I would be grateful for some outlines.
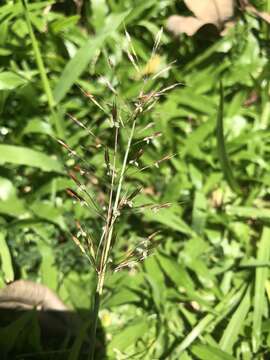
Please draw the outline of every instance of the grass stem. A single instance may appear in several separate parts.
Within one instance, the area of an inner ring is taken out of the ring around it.
[[[24,13],[32,45],[34,53],[35,58],[41,79],[44,91],[46,95],[49,108],[52,116],[50,117],[52,126],[55,126],[56,131],[58,136],[62,138],[63,130],[55,110],[55,103],[49,81],[41,54],[38,43],[33,30],[29,13],[28,5],[27,0],[21,0],[22,6],[24,10]]]
[[[115,137],[114,155],[113,164],[111,183],[110,196],[107,217],[105,234],[104,239],[104,245],[101,256],[100,261],[99,270],[97,278],[97,283],[95,295],[94,302],[92,317],[92,323],[90,337],[90,347],[89,360],[93,360],[94,358],[96,337],[96,333],[100,301],[103,291],[109,255],[111,246],[114,227],[115,220],[116,220],[121,191],[128,159],[129,154],[134,133],[136,125],[136,115],[133,120],[132,127],[130,132],[127,146],[124,157],[114,202],[113,207],[112,206],[113,190],[115,178],[115,170],[117,150],[118,138],[118,128],[116,128]]]
[[[99,289],[99,277],[98,279],[97,290],[94,297],[93,310],[92,315],[92,319],[90,335],[90,343],[89,360],[94,360],[95,352],[96,334],[98,318],[99,311],[100,305],[100,298],[101,294],[98,289]]]

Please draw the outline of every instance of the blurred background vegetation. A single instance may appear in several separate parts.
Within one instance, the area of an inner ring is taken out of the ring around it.
[[[127,182],[142,184],[147,202],[172,203],[172,207],[156,213],[129,214],[119,226],[117,248],[119,252],[136,238],[160,229],[163,240],[153,255],[134,270],[115,273],[108,278],[100,319],[105,334],[108,359],[222,359],[269,359],[270,327],[269,315],[270,283],[268,279],[270,260],[269,201],[270,197],[269,68],[269,1],[237,1],[231,14],[232,1],[205,0],[207,11],[200,9],[199,1],[163,0],[103,0],[29,1],[27,7],[20,0],[1,1],[0,15],[0,287],[15,279],[27,279],[42,283],[57,293],[70,309],[90,309],[93,272],[70,238],[77,218],[95,232],[95,222],[87,210],[74,202],[64,191],[73,185],[66,171],[74,162],[57,142],[58,137],[77,151],[87,149],[84,160],[94,168],[96,177],[103,173],[104,157],[86,131],[70,121],[67,114],[71,114],[94,130],[96,135],[108,137],[110,131],[104,115],[80,90],[88,91],[103,103],[112,103],[113,95],[106,85],[107,79],[129,103],[139,92],[143,76],[156,74],[165,69],[154,81],[154,87],[166,87],[178,82],[182,84],[164,96],[145,121],[154,123],[154,131],[163,133],[149,145],[140,161],[140,167],[147,166],[168,154],[177,154],[158,168],[152,166],[147,172],[130,175]],[[9,349],[20,346],[21,333],[28,333],[32,325],[27,324],[0,329],[1,344]],[[136,73],[125,51],[126,41],[124,25],[130,35],[141,66],[141,76]],[[220,97],[219,82],[222,78],[224,92],[223,132],[221,125],[217,136],[217,116]],[[31,351],[47,352],[48,348],[38,339],[38,331],[35,340],[29,342]],[[160,47],[154,57],[150,57],[156,35],[162,26],[164,30]],[[64,350],[67,346],[64,340],[58,342],[56,350]],[[102,186],[97,195],[102,203],[104,190]],[[218,16],[210,15],[217,4]],[[78,358],[74,349],[69,359]],[[173,62],[172,70],[166,72],[166,67]],[[230,161],[224,163],[225,150]],[[55,354],[41,358],[58,358]]]

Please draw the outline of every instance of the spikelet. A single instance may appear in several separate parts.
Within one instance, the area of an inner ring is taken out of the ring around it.
[[[124,254],[124,259],[118,263],[114,265],[113,270],[115,272],[117,272],[122,269],[126,268],[130,268],[134,267],[138,263],[144,261],[147,257],[151,255],[153,250],[159,245],[160,241],[153,241],[156,236],[156,235],[160,233],[159,231],[153,233],[139,242],[133,249],[127,251],[125,255]]]
[[[79,88],[85,97],[89,98],[97,107],[105,113],[106,113],[105,109],[101,106],[94,96],[94,95],[89,92],[87,92],[80,87]]]
[[[128,45],[126,49],[127,55],[130,61],[134,67],[137,73],[138,73],[139,75],[140,71],[138,63],[138,58],[132,43],[131,38],[129,34],[125,28],[125,33]]]

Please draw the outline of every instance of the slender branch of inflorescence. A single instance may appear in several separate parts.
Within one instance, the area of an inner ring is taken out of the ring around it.
[[[125,172],[132,141],[134,134],[136,123],[137,113],[135,112],[133,119],[131,131],[129,137],[127,146],[122,166],[120,175],[113,207],[112,206],[112,194],[113,186],[112,186],[110,196],[109,208],[108,213],[108,218],[106,226],[106,231],[104,245],[102,252],[101,259],[100,268],[99,266],[98,283],[97,291],[101,296],[103,289],[104,283],[109,254],[112,240],[113,233],[114,223],[118,216],[118,208],[124,177]],[[115,174],[114,171],[114,166],[113,167],[112,180],[112,184],[114,183]],[[116,150],[114,153],[114,165],[116,161]],[[115,150],[117,147],[117,143],[115,143]]]

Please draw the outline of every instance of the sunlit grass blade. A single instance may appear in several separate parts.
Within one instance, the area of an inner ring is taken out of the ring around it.
[[[217,142],[217,146],[218,154],[221,166],[224,176],[232,190],[237,194],[241,194],[242,192],[236,180],[235,180],[229,158],[227,153],[224,135],[223,119],[224,109],[224,100],[223,87],[221,82],[220,84],[220,100],[217,117],[217,126],[216,130]]]
[[[221,349],[204,344],[196,344],[192,346],[191,351],[198,359],[205,360],[210,360],[208,359],[215,360],[235,360],[235,358],[226,352],[222,351]]]
[[[47,99],[48,104],[52,114],[51,118],[52,124],[53,126],[54,124],[58,134],[60,137],[63,132],[61,125],[59,121],[59,118],[55,112],[55,103],[53,95],[47,75],[43,60],[41,54],[38,42],[36,38],[33,30],[29,13],[28,4],[27,0],[21,0],[23,6],[24,12],[25,17],[34,53],[35,58],[41,79],[42,83]]]
[[[239,302],[242,296],[243,292],[243,287],[234,294],[230,293],[213,309],[216,314],[208,314],[198,322],[196,326],[194,326],[192,330],[183,340],[177,348],[177,350],[179,353],[183,351],[189,347],[204,331],[206,331],[209,326],[213,324],[216,325],[218,319],[219,322],[223,318],[227,316],[227,315]]]
[[[270,209],[268,208],[261,208],[242,206],[227,206],[226,210],[229,215],[231,215],[244,218],[259,219],[269,219],[270,217]]]
[[[265,284],[267,279],[268,273],[268,267],[256,268],[255,284],[255,288],[254,301],[253,305],[254,307],[253,316],[252,337],[252,341],[253,351],[257,352],[261,342],[261,336],[262,318],[265,311],[264,307],[266,303],[265,292]],[[270,238],[270,227],[264,227],[258,248],[257,259],[259,261],[266,262],[270,260],[270,248],[269,244]]]
[[[57,160],[50,156],[40,151],[33,150],[30,148],[19,146],[0,144],[0,165],[8,163],[14,164],[19,166],[24,165],[33,167],[37,167],[43,171],[48,171],[60,173],[63,173],[63,167],[61,163]]]
[[[6,283],[14,280],[14,273],[13,269],[11,256],[10,251],[8,245],[6,241],[6,231],[1,229],[0,234],[0,251],[1,267],[4,274],[5,279]]]
[[[229,323],[224,331],[221,339],[219,344],[221,349],[229,353],[231,353],[233,345],[237,340],[239,334],[241,330],[247,315],[250,308],[251,299],[250,298],[250,289],[251,288],[247,289],[246,293],[242,300],[237,309],[231,318]]]

